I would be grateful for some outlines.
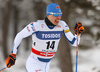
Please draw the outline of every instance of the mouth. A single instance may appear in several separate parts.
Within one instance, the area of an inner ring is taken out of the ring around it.
[[[59,20],[55,20],[56,23],[59,23]]]

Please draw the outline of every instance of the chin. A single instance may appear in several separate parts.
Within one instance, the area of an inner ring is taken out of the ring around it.
[[[58,24],[59,23],[55,24],[58,25]]]
[[[58,23],[60,22],[56,23],[54,24],[56,25],[60,24]]]
[[[54,25],[58,25],[58,23],[54,23]]]

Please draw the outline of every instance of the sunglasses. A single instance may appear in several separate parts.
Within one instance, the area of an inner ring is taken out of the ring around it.
[[[62,14],[63,13],[58,13],[47,12],[47,13],[51,14],[56,17],[60,16],[61,18]]]

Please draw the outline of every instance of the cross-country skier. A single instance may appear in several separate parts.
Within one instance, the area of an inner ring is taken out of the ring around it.
[[[52,3],[48,5],[46,9],[46,13],[47,15],[45,19],[43,20],[37,20],[36,22],[32,22],[27,25],[24,29],[17,34],[14,40],[13,48],[11,53],[6,60],[6,64],[8,68],[9,68],[15,64],[16,56],[18,48],[23,38],[27,37],[31,35],[32,35],[32,50],[30,55],[27,60],[26,64],[26,68],[27,72],[48,72],[49,68],[50,61],[54,56],[57,50],[60,39],[63,33],[66,38],[66,40],[67,40],[73,45],[71,46],[76,46],[76,39],[77,33],[79,34],[79,38],[78,38],[80,42],[80,35],[83,30],[84,30],[84,26],[83,28],[82,23],[76,23],[75,27],[74,31],[75,29],[75,35],[72,34],[69,28],[69,27],[64,21],[60,20],[62,15],[62,12],[58,4]]]

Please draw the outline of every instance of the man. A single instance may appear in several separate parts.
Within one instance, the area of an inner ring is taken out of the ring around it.
[[[60,8],[58,4],[52,3],[47,6],[46,14],[47,12],[47,17],[43,20],[39,20],[36,22],[32,22],[26,26],[23,30],[18,33],[15,38],[12,51],[8,58],[6,60],[7,67],[9,68],[15,64],[17,50],[23,38],[27,37],[31,35],[32,35],[32,50],[30,55],[28,59],[27,58],[26,66],[27,72],[48,72],[49,68],[50,61],[54,56],[57,50],[60,39],[62,34],[64,34],[67,40],[74,46],[76,46],[76,36],[77,36],[76,34],[79,34],[79,42],[80,40],[80,33],[84,30],[84,26],[83,28],[82,23],[76,23],[75,29],[75,36],[71,33],[69,28],[67,24],[63,21],[60,20],[61,18],[62,13]]]

